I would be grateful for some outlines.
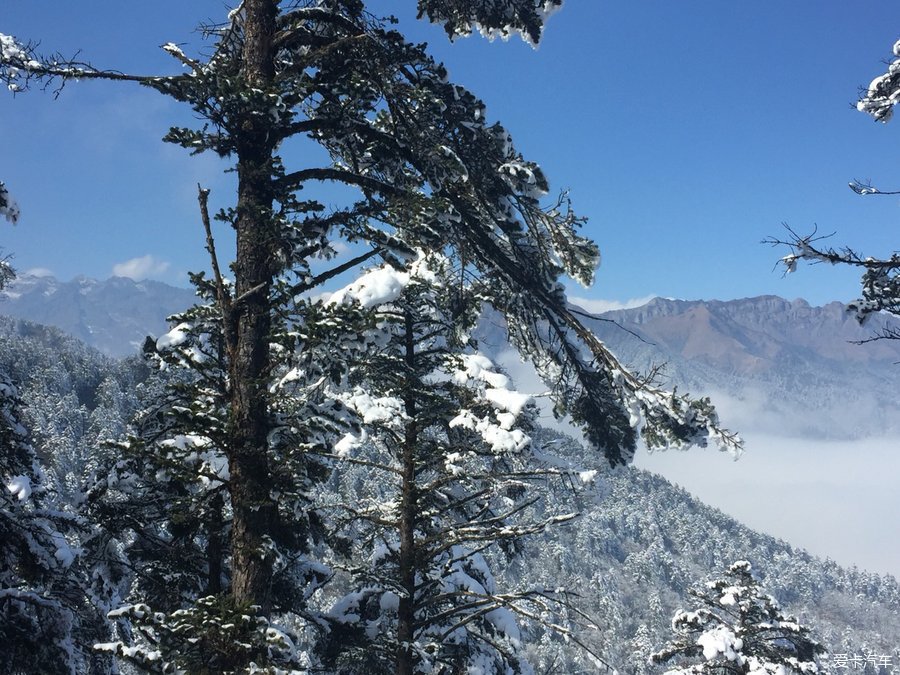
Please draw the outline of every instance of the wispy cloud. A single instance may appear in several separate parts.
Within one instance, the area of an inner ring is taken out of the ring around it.
[[[569,301],[588,312],[596,314],[614,310],[629,309],[642,306],[657,296],[655,295],[649,295],[644,297],[629,299],[624,301],[593,298],[588,298],[573,296],[569,296]]]
[[[133,258],[123,262],[114,265],[112,270],[113,276],[127,277],[137,281],[149,278],[162,276],[169,270],[170,263],[156,258],[149,254],[144,256]]]
[[[24,271],[20,274],[23,276],[42,277],[49,277],[54,276],[54,272],[47,268],[39,267],[35,267]]]
[[[747,451],[737,463],[723,453],[698,449],[687,452],[638,453],[635,465],[661,474],[689,491],[706,503],[722,510],[744,524],[808,549],[816,555],[828,556],[843,565],[855,564],[876,572],[900,576],[900,541],[897,524],[884,516],[900,509],[900,495],[895,488],[900,462],[897,437],[872,437],[849,441],[786,437],[742,429]]]

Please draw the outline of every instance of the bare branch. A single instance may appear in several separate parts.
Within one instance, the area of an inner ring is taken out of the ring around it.
[[[290,289],[291,293],[296,295],[312,289],[341,274],[354,268],[382,252],[381,248],[374,248],[338,266],[320,274],[307,281],[297,284]]]
[[[234,317],[232,296],[225,283],[221,274],[212,233],[208,205],[209,189],[204,189],[198,183],[198,197],[201,213],[201,217],[206,236],[206,249],[209,254],[216,287],[216,293],[219,306],[222,315],[226,345],[229,355],[233,355],[235,346],[235,339],[233,327]]]
[[[404,192],[394,186],[374,178],[360,175],[351,171],[333,168],[311,168],[287,174],[276,181],[279,188],[286,189],[299,188],[304,182],[312,180],[325,182],[329,181],[342,182],[351,185],[355,185],[363,189],[390,195],[398,195]]]

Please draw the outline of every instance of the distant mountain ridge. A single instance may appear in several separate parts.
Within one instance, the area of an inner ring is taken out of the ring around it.
[[[900,340],[880,340],[858,345],[886,326],[900,326],[892,317],[877,315],[863,326],[837,301],[817,308],[802,300],[788,301],[773,295],[727,301],[687,301],[656,298],[642,307],[608,312],[585,322],[627,366],[644,371],[663,363],[665,381],[693,394],[715,394],[723,392],[758,407],[743,411],[747,415],[757,413],[753,421],[771,425],[770,431],[780,434],[825,438],[856,438],[878,429],[884,432],[900,431],[900,398],[890,393],[900,389]]]
[[[695,394],[708,394],[719,400],[723,392],[741,402],[742,414],[753,415],[753,423],[767,425],[776,433],[821,438],[857,438],[876,428],[889,432],[900,431],[900,398],[883,394],[900,388],[900,341],[880,341],[855,345],[889,323],[889,317],[875,316],[863,327],[837,301],[817,308],[802,300],[789,301],[772,295],[734,300],[675,300],[656,298],[638,308],[611,311],[584,321],[626,365],[642,372],[663,364],[665,383]],[[147,334],[160,335],[168,329],[165,318],[190,306],[196,300],[192,291],[158,282],[115,277],[102,281],[79,277],[64,283],[52,277],[25,275],[0,294],[0,314],[57,327],[112,357],[136,353]],[[486,321],[478,331],[484,349],[492,356],[509,349],[503,321]]]
[[[832,302],[820,307],[812,306],[802,299],[789,301],[776,296],[760,296],[728,301],[688,301],[657,298],[638,308],[606,312],[603,317],[617,321],[686,359],[697,359],[719,367],[733,367],[744,372],[766,370],[777,366],[780,359],[801,349],[829,360],[844,360],[851,363],[895,362],[900,358],[900,343],[888,341],[877,341],[863,346],[855,343],[867,339],[884,326],[892,324],[888,317],[875,316],[862,326],[841,302]]]
[[[0,314],[56,327],[109,355],[119,357],[136,353],[147,334],[159,335],[167,330],[166,317],[189,307],[194,301],[193,291],[150,280],[138,281],[122,277],[115,277],[102,281],[80,276],[68,282],[62,282],[51,276],[22,275],[0,293]]]

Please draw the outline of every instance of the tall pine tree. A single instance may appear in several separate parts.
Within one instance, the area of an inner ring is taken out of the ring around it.
[[[309,340],[341,343],[336,361],[350,364],[355,344],[349,322],[305,296],[334,276],[376,257],[400,271],[415,262],[418,251],[454,251],[467,273],[484,280],[484,300],[506,315],[513,342],[551,385],[557,413],[571,415],[600,454],[614,465],[629,462],[636,448],[637,426],[651,447],[715,441],[733,449],[739,441],[720,430],[711,404],[673,395],[628,372],[568,307],[560,281],[563,274],[589,284],[598,259],[596,246],[576,233],[581,223],[564,200],[545,206],[540,202],[550,189],[540,167],[519,155],[504,127],[488,122],[484,104],[465,89],[448,81],[445,68],[367,12],[360,0],[243,0],[222,25],[209,28],[213,54],[201,61],[172,44],[163,46],[189,72],[176,75],[141,76],[100,69],[60,55],[39,55],[34,46],[0,34],[0,77],[12,91],[23,91],[36,79],[54,87],[78,78],[136,82],[189,105],[203,122],[199,129],[173,128],[165,138],[194,152],[210,151],[234,159],[238,182],[236,205],[218,215],[235,233],[231,283],[218,270],[211,229],[205,216],[213,274],[208,292],[221,337],[220,401],[211,402],[220,439],[204,433],[198,452],[219,452],[228,469],[221,493],[227,492],[227,573],[223,573],[224,615],[246,617],[252,633],[287,602],[299,613],[306,599],[280,596],[279,575],[285,560],[312,565],[286,537],[306,540],[304,532],[284,533],[282,513],[291,511],[291,522],[311,522],[314,506],[291,497],[305,492],[307,459],[286,465],[299,474],[281,471],[288,437],[293,458],[327,441],[334,429],[322,434],[311,412],[328,398],[306,378],[316,366]],[[443,24],[450,34],[518,32],[535,42],[556,0],[511,0],[507,2],[420,0],[419,13]],[[205,601],[161,618],[136,604],[118,615],[157,626],[173,645],[220,605]],[[326,148],[330,162],[289,170],[278,150],[295,137]],[[358,191],[350,203],[330,210],[315,198],[315,184],[338,183]],[[312,262],[332,258],[340,240],[355,245],[358,257],[315,274]],[[281,372],[285,353],[302,364],[300,377],[288,378]],[[232,663],[235,668],[268,653],[263,641]],[[294,386],[295,404],[274,396],[282,386]],[[281,405],[298,407],[287,413],[310,424],[285,424]],[[191,546],[209,546],[209,531]],[[342,379],[340,364],[324,377]]]

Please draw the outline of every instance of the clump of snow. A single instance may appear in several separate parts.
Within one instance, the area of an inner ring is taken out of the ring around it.
[[[13,36],[0,33],[0,77],[6,80],[8,89],[14,93],[22,90],[22,86],[16,81],[29,72],[42,69],[44,65],[31,57],[28,49],[16,40]]]
[[[20,475],[12,478],[6,485],[7,489],[20,501],[28,500],[32,493],[32,487],[30,478],[25,475]]]
[[[578,476],[582,483],[588,484],[594,481],[598,473],[598,470],[587,470],[579,472]]]
[[[191,327],[189,323],[181,323],[159,338],[156,343],[157,350],[162,350],[183,344],[188,339],[188,333]]]
[[[511,429],[513,420],[508,413],[502,413],[496,416],[500,419],[496,422],[486,418],[480,418],[468,410],[463,410],[449,422],[450,429],[458,427],[479,433],[484,441],[488,444],[493,452],[498,454],[521,451],[530,444],[531,439],[520,429]]]
[[[410,274],[395,269],[389,266],[382,266],[368,271],[356,281],[332,294],[328,301],[329,304],[344,304],[348,302],[357,302],[363,307],[368,309],[397,300],[409,282]]]
[[[488,388],[485,391],[485,398],[498,407],[516,416],[520,415],[525,406],[533,399],[529,395],[503,388]]]
[[[68,568],[73,564],[77,556],[82,553],[82,549],[73,549],[62,535],[57,533],[53,538],[56,545],[56,549],[54,556],[63,568]]]
[[[892,118],[894,106],[900,102],[900,58],[898,58],[889,64],[887,72],[873,79],[869,85],[865,95],[857,102],[857,109],[870,115],[878,121],[887,122]],[[893,53],[895,57],[900,57],[900,39],[893,46]]]
[[[494,371],[495,366],[489,358],[479,353],[474,354],[464,354],[460,356],[462,368],[453,373],[453,380],[458,384],[463,385],[472,380],[480,380],[493,387],[499,388],[506,387],[509,381],[508,377]]]
[[[361,444],[362,440],[361,438],[351,433],[347,433],[334,445],[333,452],[339,457],[348,457],[352,451]]]
[[[363,422],[367,424],[378,422],[385,423],[393,420],[405,418],[403,401],[395,397],[374,397],[362,390],[358,389],[350,394],[343,397],[344,402],[361,417]]]
[[[184,51],[174,43],[169,42],[162,45],[162,49],[168,53],[181,58],[185,57]]]
[[[734,632],[725,626],[717,626],[700,634],[696,642],[703,650],[704,657],[708,660],[716,659],[720,655],[730,661],[735,661],[741,666],[745,660],[740,652],[743,646],[743,640],[736,636]]]
[[[9,193],[4,183],[0,182],[0,217],[2,217],[12,224],[16,224],[20,215],[20,210],[18,205]],[[0,34],[0,38],[3,38],[2,34]]]
[[[380,609],[385,612],[397,612],[399,608],[399,596],[395,593],[391,591],[385,591],[380,598]]]

